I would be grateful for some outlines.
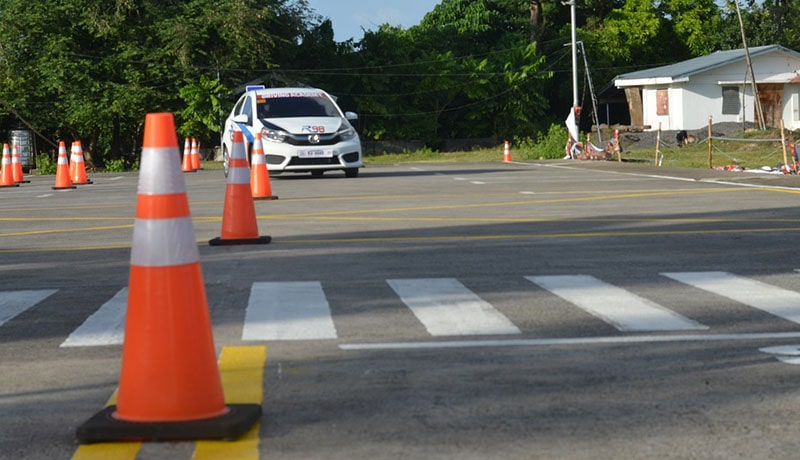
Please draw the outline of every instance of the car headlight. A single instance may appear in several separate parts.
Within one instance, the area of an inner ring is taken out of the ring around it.
[[[285,142],[286,138],[288,134],[286,132],[279,130],[273,130],[265,128],[262,131],[262,138],[272,142],[282,143]]]
[[[351,127],[341,129],[338,133],[340,139],[345,140],[349,140],[355,137],[356,133],[355,129]]]

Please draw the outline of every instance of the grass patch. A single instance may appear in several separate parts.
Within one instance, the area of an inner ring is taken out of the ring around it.
[[[704,168],[736,165],[748,169],[757,169],[767,166],[774,168],[778,167],[786,162],[790,164],[794,162],[792,148],[793,144],[787,145],[784,158],[784,150],[780,141],[780,131],[764,131],[763,132],[745,133],[735,138],[719,139],[706,140],[679,148],[674,146],[662,147],[659,152],[661,166]],[[629,158],[656,163],[656,153],[654,148],[632,150],[623,155]],[[789,137],[786,142],[793,142]]]
[[[223,170],[224,166],[222,161],[205,160],[201,160],[200,167],[204,170]]]
[[[366,165],[387,165],[403,163],[427,163],[425,162],[445,163],[482,162],[503,161],[503,150],[501,146],[499,150],[495,149],[480,149],[469,151],[441,153],[427,149],[412,152],[394,153],[388,153],[364,156],[364,161]]]
[[[784,163],[784,155],[780,140],[780,130],[767,130],[761,131],[745,132],[730,136],[726,139],[711,139],[711,167],[738,165],[747,169],[758,169],[764,166],[777,167]],[[365,164],[382,165],[408,163],[445,163],[449,162],[474,163],[497,162],[503,160],[503,145],[493,148],[459,152],[437,152],[426,149],[421,151],[389,154],[364,155]],[[661,167],[709,168],[709,144],[705,138],[699,142],[679,148],[674,145],[663,143],[659,150]],[[512,161],[524,161],[555,159],[563,159],[565,142],[553,145],[552,139],[548,139],[546,143],[533,144],[529,142],[520,142],[512,146],[511,151]],[[623,150],[622,160],[657,164],[655,146],[638,148],[634,145]],[[788,143],[800,138],[799,132],[787,132],[786,137]],[[792,150],[787,146],[786,154],[789,163],[793,162]],[[611,138],[610,134],[605,134],[604,139]]]

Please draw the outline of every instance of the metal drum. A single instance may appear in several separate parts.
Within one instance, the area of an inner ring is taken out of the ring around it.
[[[29,172],[35,165],[35,151],[32,133],[28,130],[18,129],[20,130],[11,130],[9,133],[9,145],[12,150],[16,143],[19,152],[20,162],[24,171]]]

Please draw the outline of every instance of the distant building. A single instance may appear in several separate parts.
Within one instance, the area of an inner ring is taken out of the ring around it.
[[[646,130],[654,130],[661,126],[662,130],[696,130],[707,126],[709,117],[716,123],[722,122],[757,123],[753,93],[744,49],[720,51],[704,56],[669,65],[618,75],[613,82],[614,87],[624,91],[630,116],[630,126],[642,126]],[[778,127],[782,118],[786,128],[792,130],[800,128],[800,53],[777,45],[751,47],[749,51],[759,97],[767,126]]]

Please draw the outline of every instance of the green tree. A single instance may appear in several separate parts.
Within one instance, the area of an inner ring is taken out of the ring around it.
[[[179,94],[186,106],[178,113],[183,121],[182,125],[178,128],[178,132],[185,137],[211,138],[220,132],[221,126],[220,114],[223,114],[222,102],[229,92],[218,80],[201,75],[198,81],[190,80],[179,90]]]
[[[800,3],[788,0],[766,0],[759,2],[748,0],[744,5],[740,5],[742,21],[749,46],[757,46],[777,44],[796,50],[800,47],[800,34],[798,34],[798,24],[800,24]],[[734,3],[728,0],[722,10],[722,14],[720,36],[718,42],[720,48],[725,49],[741,48],[742,44],[739,21]]]
[[[530,40],[530,25],[524,14],[527,3],[518,1],[464,0],[445,0],[426,15],[419,25],[403,30],[385,25],[375,32],[368,32],[360,43],[359,54],[363,68],[359,77],[365,94],[357,99],[359,110],[371,117],[367,132],[368,136],[388,135],[392,137],[402,134],[424,140],[434,148],[443,139],[458,137],[483,137],[533,133],[549,125],[545,92],[549,73],[541,70],[544,60]]]
[[[0,109],[34,129],[45,142],[54,146],[58,139],[82,139],[89,160],[101,166],[105,160],[125,158],[131,164],[138,153],[144,116],[146,112],[167,111],[177,113],[179,125],[203,126],[207,135],[211,135],[211,119],[218,117],[219,104],[213,101],[224,92],[213,83],[217,78],[226,87],[235,87],[258,72],[276,67],[273,55],[279,55],[295,41],[305,23],[305,1],[197,0],[164,2],[157,0],[122,0],[110,3],[103,0],[55,0],[43,3],[32,3],[19,0],[0,0],[0,79]],[[276,30],[289,36],[279,36]]]
[[[709,54],[715,50],[716,42],[716,31],[719,30],[721,18],[719,9],[713,0],[664,0],[661,5],[662,15],[671,18],[670,25],[676,37],[689,51],[694,56]]]

